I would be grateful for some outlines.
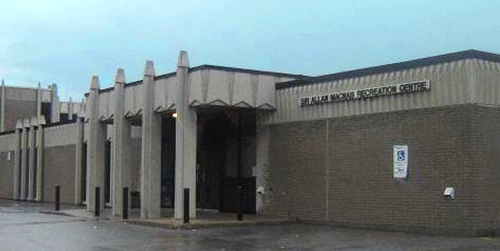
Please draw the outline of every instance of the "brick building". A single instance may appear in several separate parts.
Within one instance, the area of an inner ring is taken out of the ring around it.
[[[181,51],[176,72],[156,75],[152,61],[146,63],[143,80],[126,83],[124,69],[118,69],[114,87],[101,89],[97,75],[91,78],[89,91],[83,103],[59,102],[55,85],[48,89],[26,89],[24,99],[9,89],[14,87],[2,86],[0,121],[4,132],[0,135],[0,197],[21,200],[53,201],[54,185],[61,185],[63,203],[87,204],[88,210],[95,210],[95,188],[99,187],[100,211],[107,203],[118,217],[122,211],[122,188],[128,186],[134,207],[140,204],[141,218],[158,218],[162,208],[173,208],[175,218],[183,218],[184,189],[189,188],[190,217],[196,217],[196,208],[236,211],[240,186],[246,212],[260,215],[337,225],[397,230],[478,235],[493,233],[500,229],[500,139],[500,131],[496,128],[500,118],[500,55],[472,50],[455,53],[315,77],[209,65],[190,67],[186,53]]]

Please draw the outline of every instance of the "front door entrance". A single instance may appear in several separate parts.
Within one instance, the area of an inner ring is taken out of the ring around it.
[[[234,111],[214,109],[201,112],[199,120],[201,127],[198,134],[197,183],[197,207],[205,209],[216,209],[222,212],[227,212],[236,211],[238,199],[237,187],[241,183],[243,187],[244,197],[244,210],[248,213],[255,213],[255,178],[254,174],[255,162],[255,114],[252,110],[244,111]],[[238,143],[241,143],[241,155],[238,155]],[[242,124],[240,129],[238,116],[242,116]],[[241,157],[241,168],[239,165],[238,157]],[[240,142],[238,140],[241,135]]]
[[[234,110],[211,108],[198,110],[197,159],[196,191],[197,195],[196,207],[200,209],[211,209],[223,212],[235,212],[237,208],[238,197],[237,188],[241,183],[243,188],[244,208],[245,213],[255,213],[255,111],[250,109]],[[163,121],[162,144],[162,159],[161,206],[165,208],[174,208],[175,172],[175,118],[171,116],[164,116]],[[238,143],[241,143],[241,154],[238,154]],[[242,116],[242,121],[240,128],[238,116]],[[238,157],[242,158],[239,166]]]

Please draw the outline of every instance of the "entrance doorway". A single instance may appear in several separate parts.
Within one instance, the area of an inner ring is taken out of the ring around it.
[[[204,209],[215,209],[221,212],[230,212],[237,211],[238,199],[238,186],[241,185],[243,190],[244,211],[247,213],[255,213],[255,114],[254,110],[246,109],[230,110],[222,109],[207,109],[200,112],[199,119],[197,167],[197,207]],[[241,144],[241,151],[238,155],[238,144]]]
[[[255,135],[256,115],[254,109],[239,109],[205,108],[198,110],[196,185],[197,201],[195,206],[199,209],[216,210],[222,212],[236,212],[238,203],[238,186],[242,185],[243,197],[243,207],[245,213],[255,213],[256,209],[255,186],[256,182],[255,175]],[[161,204],[162,208],[174,208],[175,173],[175,130],[176,122],[173,116],[164,116],[162,125],[162,145]],[[238,144],[242,150],[238,153]]]
[[[82,146],[82,160],[81,183],[80,192],[81,190],[82,197],[81,197],[83,201],[80,202],[86,201],[87,183],[87,142],[84,142]]]
[[[112,145],[110,140],[106,140],[105,145],[105,158],[104,179],[104,202],[107,204],[104,206],[110,206],[111,200],[111,171],[112,165],[111,166],[112,155],[111,157],[112,151],[111,152]]]
[[[175,131],[176,123],[175,118],[171,116],[164,116],[162,119],[162,136],[161,163],[162,167],[161,174],[161,208],[174,208],[175,171],[175,139],[176,129]]]

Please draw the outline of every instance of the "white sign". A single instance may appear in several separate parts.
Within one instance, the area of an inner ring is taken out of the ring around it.
[[[394,145],[393,148],[393,177],[396,178],[403,178],[403,179],[407,178],[408,170],[408,146],[406,145]]]

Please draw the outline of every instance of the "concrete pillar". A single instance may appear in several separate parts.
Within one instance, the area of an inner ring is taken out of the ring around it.
[[[85,101],[84,97],[83,99],[82,97],[80,108],[78,114],[79,117],[84,117],[86,112],[85,111],[86,106]]]
[[[60,121],[60,104],[58,95],[57,90],[57,85],[54,83],[50,85],[50,89],[52,90],[51,97],[51,119],[50,123],[56,123]]]
[[[79,205],[83,202],[81,185],[82,187],[82,175],[87,175],[83,173],[83,154],[84,132],[84,123],[83,118],[77,118],[77,135],[76,148],[75,167],[74,198],[74,204]]]
[[[36,133],[37,158],[36,161],[36,195],[35,200],[40,202],[43,201],[43,163],[44,141],[44,130],[43,126],[46,124],[45,117],[44,117],[40,115],[38,118],[38,127]]]
[[[161,209],[160,199],[161,185],[161,129],[162,121],[161,116],[154,113],[154,82],[155,72],[153,62],[148,60],[144,69],[143,84],[143,95],[142,132],[141,179],[141,218],[156,218],[160,217]]]
[[[115,78],[115,86],[114,90],[115,94],[115,107],[113,127],[114,133],[114,139],[112,151],[113,161],[112,160],[114,167],[112,168],[113,174],[113,197],[112,201],[113,205],[113,216],[122,216],[123,194],[123,187],[129,187],[129,192],[131,188],[130,167],[130,142],[131,125],[124,115],[125,107],[125,98],[124,94],[125,76],[123,68],[118,68]]]
[[[20,198],[20,181],[21,169],[20,171],[21,163],[21,139],[23,124],[22,120],[18,120],[16,124],[16,128],[15,131],[16,135],[15,140],[16,140],[15,156],[14,173],[13,178],[14,176],[13,185],[14,189],[13,196],[15,200],[19,200]]]
[[[0,112],[0,132],[4,132],[5,130],[5,115],[6,97],[6,89],[4,80],[2,79],[1,85],[1,89]]]
[[[68,105],[67,103],[68,108],[67,106],[68,112],[68,120],[70,120],[70,122],[73,118],[73,104],[71,96],[69,99]]]
[[[42,115],[42,93],[41,84],[42,83],[38,82],[37,95],[37,115],[36,115],[37,117]]]
[[[94,211],[95,207],[95,188],[100,186],[100,210],[103,211],[105,203],[104,194],[104,183],[105,155],[106,125],[100,122],[98,117],[99,105],[98,97],[99,93],[99,81],[98,76],[92,76],[90,85],[90,89],[88,98],[89,110],[88,114],[89,126],[89,132],[87,162],[87,210]]]
[[[30,123],[29,119],[24,119],[23,123],[23,127],[21,135],[21,171],[20,175],[21,177],[20,200],[25,200],[27,199],[28,177],[27,178],[28,172],[28,132],[30,124]]]
[[[196,110],[189,108],[188,99],[188,72],[189,66],[187,52],[181,51],[179,58],[176,77],[178,88],[177,98],[176,139],[175,181],[175,204],[174,217],[178,219],[183,218],[183,213],[184,199],[183,192],[184,188],[190,188],[190,209],[189,213],[191,218],[196,218],[196,177],[197,125],[197,115]]]
[[[270,129],[268,125],[261,125],[256,126],[256,189],[263,189],[262,193],[256,194],[256,211],[258,214],[262,213],[265,209],[266,204],[269,200],[270,195],[271,196],[268,185],[270,153]],[[257,117],[262,117],[258,110]]]
[[[28,146],[29,150],[28,163],[28,193],[27,200],[32,201],[34,200],[35,196],[35,129],[38,123],[37,118],[33,117],[30,122],[30,124],[28,136]]]

